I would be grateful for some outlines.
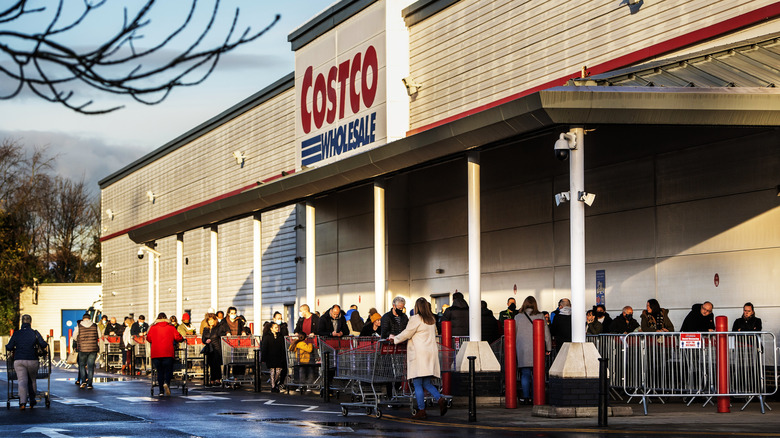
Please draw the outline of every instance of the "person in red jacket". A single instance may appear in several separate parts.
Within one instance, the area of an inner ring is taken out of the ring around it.
[[[170,397],[170,383],[173,376],[174,361],[175,343],[183,341],[183,337],[169,321],[165,313],[160,313],[148,332],[147,339],[151,346],[150,354],[153,366],[157,372],[158,387],[160,388],[160,396],[165,395]]]

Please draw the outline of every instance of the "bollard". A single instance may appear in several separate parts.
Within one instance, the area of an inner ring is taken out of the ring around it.
[[[505,407],[508,409],[517,409],[517,367],[516,344],[516,324],[514,319],[508,319],[504,321],[504,354],[505,386]]]
[[[726,394],[730,391],[728,383],[729,375],[728,340],[728,335],[724,334],[717,334],[717,352],[718,392],[721,394]],[[730,413],[730,396],[719,396],[717,399],[717,413]],[[728,332],[728,318],[725,316],[716,316],[716,332]]]
[[[441,321],[441,332],[442,330],[441,338],[442,346],[449,348],[453,348],[452,347],[451,321]],[[441,376],[442,382],[442,394],[451,395],[451,377],[450,373],[445,373]]]
[[[546,402],[546,396],[545,379],[546,363],[545,325],[546,323],[544,319],[537,319],[533,321],[533,375],[532,379],[533,395],[533,403],[535,406],[544,405]]]
[[[255,348],[254,353],[254,391],[258,393],[261,392],[261,388],[260,357],[260,350]]]
[[[203,356],[203,386],[205,387],[209,386],[208,381],[209,383],[209,375],[210,367],[208,361],[208,357],[206,353],[204,351]]]
[[[330,382],[329,378],[330,370],[330,365],[329,361],[330,357],[330,352],[325,351],[324,354],[324,370],[322,391],[321,394],[324,398],[324,403],[329,403],[330,397]]]
[[[476,399],[475,376],[475,364],[476,356],[468,356],[467,358],[469,362],[469,409],[469,415],[468,422],[476,422]]]
[[[254,323],[249,323],[250,332],[253,334],[255,334],[254,327]]]
[[[73,329],[68,329],[67,348],[67,353],[70,354],[71,350],[71,342],[73,331]]]
[[[49,337],[52,338],[53,338],[53,336],[54,330],[52,329],[50,329],[50,332]]]
[[[127,355],[125,356],[129,356],[130,366],[129,375],[135,376],[136,375],[135,362],[135,350],[134,346],[131,346],[129,351]]]
[[[598,417],[598,427],[606,427],[608,424],[608,369],[608,358],[599,358],[599,394]]]

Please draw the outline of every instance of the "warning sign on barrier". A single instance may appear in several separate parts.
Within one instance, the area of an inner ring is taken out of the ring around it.
[[[700,349],[702,346],[701,333],[680,333],[680,349]]]

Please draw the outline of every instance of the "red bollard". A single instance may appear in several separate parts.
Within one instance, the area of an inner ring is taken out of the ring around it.
[[[728,335],[720,333],[717,337],[717,351],[718,393],[725,394],[729,392],[729,386],[728,381],[729,377],[728,340]],[[717,399],[717,413],[730,413],[730,396],[719,396]],[[725,316],[716,316],[716,332],[728,332],[728,318]]]
[[[253,334],[255,333],[254,330],[254,323],[249,323],[250,332]]]
[[[67,353],[70,354],[71,350],[71,340],[73,332],[73,329],[68,329],[67,346]]]
[[[545,366],[546,358],[545,329],[545,319],[537,319],[533,321],[533,405],[544,405],[546,402],[545,378],[546,364]]]
[[[516,344],[516,324],[514,319],[506,319],[504,322],[504,358],[505,380],[505,403],[507,409],[513,409],[517,408],[517,367]]]
[[[442,345],[445,347],[452,348],[451,321],[442,321],[441,325],[442,335],[441,333]],[[442,393],[446,395],[451,395],[451,377],[450,373],[442,373]]]
[[[49,337],[52,338],[53,338],[53,336],[54,330],[52,329],[50,329],[50,332]]]

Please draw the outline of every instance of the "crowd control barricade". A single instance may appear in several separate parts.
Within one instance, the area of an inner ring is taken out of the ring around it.
[[[38,358],[39,366],[36,375],[27,377],[38,381],[36,394],[28,394],[28,404],[33,398],[37,401],[44,401],[47,408],[50,408],[50,400],[51,358],[51,348],[48,347],[44,356]],[[6,360],[7,372],[7,409],[10,409],[11,400],[20,400],[17,383],[18,377],[14,365],[14,351],[6,351],[5,360]],[[40,385],[45,379],[46,387],[44,391]]]
[[[258,337],[254,336],[222,336],[221,341],[222,361],[224,370],[222,384],[234,389],[242,383],[253,384],[254,380],[254,373],[250,372],[247,368],[254,366],[254,350],[260,349],[260,341]]]
[[[767,381],[767,369],[773,377],[777,376],[776,341],[774,334],[767,332],[727,332],[681,333],[676,332],[636,333],[622,335],[623,381],[624,392],[630,397],[641,397],[646,416],[648,399],[654,397],[687,397],[689,406],[696,398],[704,398],[705,404],[713,397],[726,396],[746,399],[743,409],[754,399],[758,397],[763,414],[767,405],[764,398],[776,392],[776,377],[771,392]],[[725,335],[729,359],[728,370],[729,388],[728,393],[719,393],[719,377],[717,371],[717,353],[719,337]]]
[[[124,351],[121,346],[121,336],[104,336],[100,339],[103,346],[103,350],[105,371],[117,370],[122,368],[123,364],[123,357]]]
[[[623,400],[622,393],[624,386],[624,348],[623,341],[625,334],[601,334],[599,335],[587,335],[587,341],[594,344],[602,358],[608,359],[608,376],[610,392],[617,399]],[[625,372],[631,374],[637,372],[636,368],[629,367]],[[636,376],[630,375],[629,381],[633,382],[637,381]],[[637,388],[630,388],[634,390]]]
[[[311,348],[311,352],[300,351],[295,349],[291,350],[291,345],[298,343],[298,336],[285,336],[285,347],[288,371],[285,385],[288,390],[298,388],[303,392],[307,389],[315,386],[319,374],[320,364],[319,350],[317,347],[316,338],[307,338],[303,341]]]

